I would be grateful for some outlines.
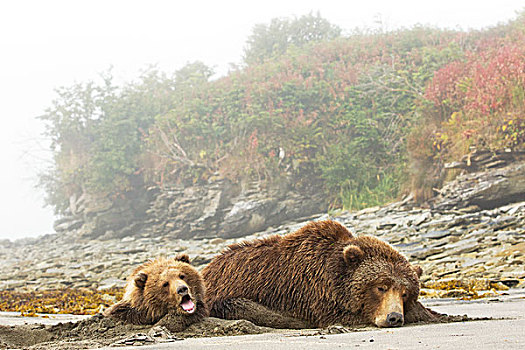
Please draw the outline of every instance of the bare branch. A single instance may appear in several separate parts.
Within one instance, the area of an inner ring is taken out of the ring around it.
[[[170,132],[173,136],[173,140],[170,140],[167,134],[159,127],[155,125],[155,130],[158,134],[168,153],[158,154],[161,158],[167,158],[191,166],[195,166],[195,163],[189,158],[184,150],[179,143],[177,138],[175,134],[172,129],[168,126]]]

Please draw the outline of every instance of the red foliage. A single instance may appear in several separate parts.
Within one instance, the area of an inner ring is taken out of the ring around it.
[[[254,130],[250,136],[249,139],[250,150],[254,150],[253,151],[257,150],[258,144],[257,130]]]
[[[523,16],[512,25],[477,33],[468,33],[470,43],[463,47],[470,48],[460,58],[435,71],[433,78],[427,85],[424,96],[429,103],[422,105],[423,118],[408,138],[412,170],[412,190],[415,195],[422,192],[421,199],[426,199],[433,194],[432,188],[440,187],[448,173],[442,171],[443,164],[447,162],[457,160],[474,148],[500,149],[504,147],[522,147],[525,140],[525,31],[525,24]]]
[[[435,106],[445,107],[444,113],[461,110],[466,113],[479,114],[486,116],[507,110],[515,104],[513,100],[516,87],[525,86],[525,45],[516,43],[508,44],[502,47],[494,47],[484,43],[483,47],[466,55],[466,60],[453,62],[436,72],[432,81],[426,89],[426,98],[433,102]],[[442,120],[446,120],[449,116],[445,114]],[[492,44],[500,44],[498,40]]]

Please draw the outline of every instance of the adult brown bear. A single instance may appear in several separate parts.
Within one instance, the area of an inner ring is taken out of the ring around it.
[[[342,225],[333,221],[311,222],[294,233],[283,236],[278,236],[232,245],[215,258],[202,272],[207,287],[206,302],[210,308],[211,316],[229,319],[247,319],[259,325],[280,328],[324,327],[335,324],[354,325],[374,324],[380,327],[400,326],[407,322],[431,321],[436,319],[437,314],[423,307],[418,301],[421,268],[412,266],[404,257],[390,246],[376,238],[368,236],[355,237]]]

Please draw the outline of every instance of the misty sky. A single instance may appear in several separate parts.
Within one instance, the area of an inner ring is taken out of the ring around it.
[[[348,31],[357,27],[391,29],[411,26],[417,23],[449,28],[478,29],[516,18],[516,12],[525,8],[523,0],[477,1],[455,1],[443,0],[434,2],[393,0],[375,1],[311,1],[307,0],[293,1],[156,1],[91,0],[62,1],[50,0],[30,1],[1,1],[0,8],[0,121],[0,220],[0,239],[6,238],[13,239],[52,233],[53,214],[50,208],[43,208],[43,193],[36,188],[36,174],[50,164],[50,157],[46,141],[41,135],[44,125],[34,117],[41,115],[55,97],[54,88],[97,78],[99,73],[113,66],[113,72],[118,81],[135,80],[141,69],[153,64],[170,73],[191,61],[200,60],[220,73],[227,72],[230,63],[240,63],[245,41],[255,23],[268,23],[272,18],[298,16],[319,11],[322,17]]]

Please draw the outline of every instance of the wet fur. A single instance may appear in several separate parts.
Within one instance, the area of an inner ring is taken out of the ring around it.
[[[169,316],[172,332],[182,330],[191,324],[200,321],[209,314],[204,300],[205,291],[203,279],[199,272],[189,264],[189,259],[186,254],[182,254],[173,259],[160,258],[146,263],[136,268],[129,277],[123,299],[106,310],[104,315],[137,325],[147,325],[154,324],[166,316]],[[162,275],[167,269],[175,269],[185,275],[185,281],[193,298],[196,309],[193,314],[188,314],[181,310],[179,301],[174,302],[174,298],[160,288]]]
[[[386,243],[369,236],[353,237],[345,227],[333,221],[311,222],[296,232],[283,236],[275,236],[259,240],[232,245],[214,259],[202,272],[207,285],[206,302],[210,308],[211,316],[229,319],[242,318],[250,320],[258,325],[283,328],[324,327],[336,324],[353,326],[371,324],[380,301],[370,290],[379,284],[387,283],[406,288],[408,296],[404,304],[405,322],[431,321],[436,317],[417,301],[419,289],[418,269],[409,264],[405,258]],[[258,308],[249,303],[257,304],[263,308]]]

